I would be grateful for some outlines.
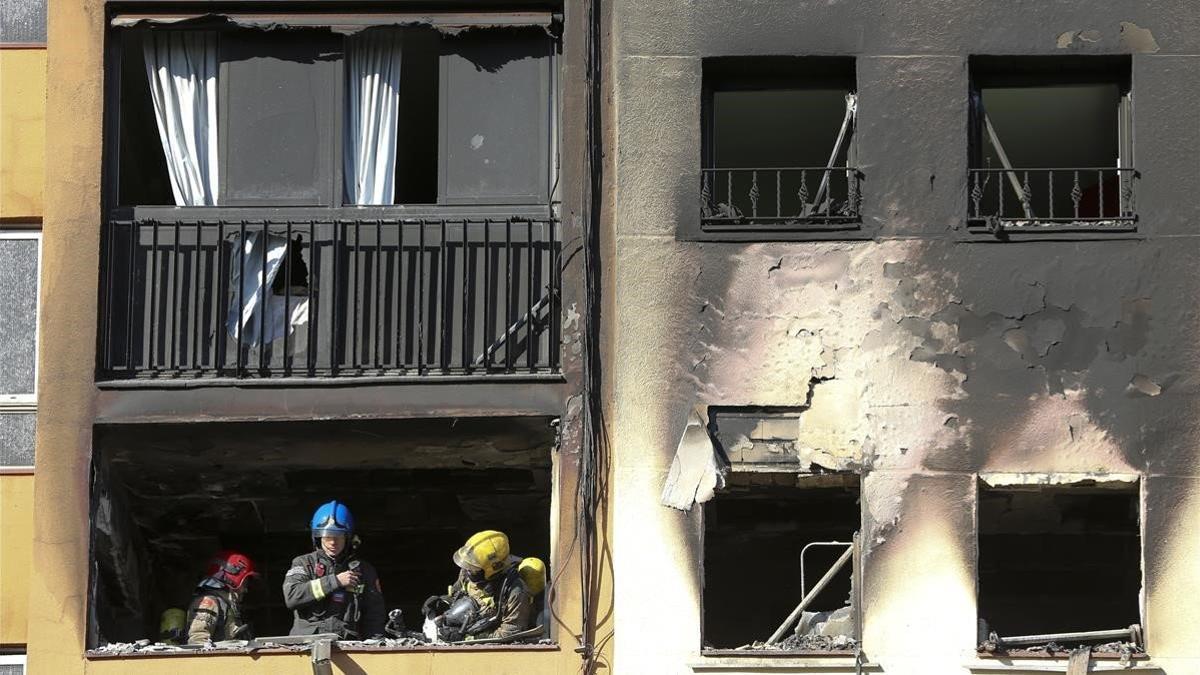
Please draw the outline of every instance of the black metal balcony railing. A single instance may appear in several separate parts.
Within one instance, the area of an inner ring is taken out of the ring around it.
[[[483,375],[556,373],[559,369],[560,295],[560,234],[556,220],[522,219],[436,219],[300,221],[115,221],[108,223],[104,265],[101,367],[103,379],[152,378]]]
[[[1065,168],[1007,169],[982,168],[969,170],[969,226],[999,232],[1006,230],[1052,231],[1086,230],[1125,231],[1133,230],[1137,220],[1134,189],[1138,174],[1133,168]]]
[[[856,227],[860,220],[861,194],[860,190],[861,174],[857,169],[849,167],[783,167],[779,168],[702,168],[701,195],[702,227],[711,230],[737,230],[752,226],[801,229],[847,229]]]

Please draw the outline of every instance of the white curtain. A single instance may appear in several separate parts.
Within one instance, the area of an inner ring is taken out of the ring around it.
[[[358,33],[346,39],[346,57],[348,65],[348,102],[344,160],[345,192],[354,203],[361,205],[393,204],[396,172],[396,154],[401,58],[401,42],[399,29],[377,28]]]
[[[289,351],[293,353],[303,352],[307,345],[308,297],[294,293],[290,296],[273,294],[272,286],[289,252],[287,237],[272,235],[263,236],[262,232],[249,232],[242,242],[240,235],[235,234],[233,241],[235,252],[231,258],[229,310],[225,328],[235,341],[240,333],[242,346],[254,348],[282,339],[286,333],[289,337]],[[266,250],[264,267],[264,245]]]
[[[210,206],[218,204],[217,95],[216,91],[218,63],[216,34],[212,32],[163,30],[148,32],[143,46],[148,79],[158,128],[165,156],[176,206]]]

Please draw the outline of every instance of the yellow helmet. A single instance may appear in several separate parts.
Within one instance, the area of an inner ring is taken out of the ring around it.
[[[175,608],[171,608],[164,611],[160,617],[159,636],[161,641],[176,644],[181,643],[185,637],[186,619],[186,613],[183,609]]]
[[[453,554],[452,558],[454,563],[461,568],[468,571],[482,571],[484,578],[489,579],[497,573],[507,568],[510,551],[508,538],[504,533],[492,530],[485,530],[477,533],[469,538],[466,543]]]
[[[532,596],[536,596],[544,590],[546,585],[546,571],[545,564],[539,558],[527,557],[522,560],[518,566],[518,572],[522,580]]]

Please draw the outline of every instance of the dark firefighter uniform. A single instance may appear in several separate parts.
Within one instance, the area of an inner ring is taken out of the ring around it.
[[[194,597],[188,611],[187,626],[187,642],[194,645],[217,641],[235,639],[236,630],[241,626],[239,603],[232,599],[229,590],[205,589]]]
[[[308,635],[320,633],[335,633],[345,640],[360,640],[383,634],[386,621],[385,604],[377,574],[373,567],[365,561],[357,561],[352,554],[343,556],[343,560],[337,563],[321,551],[314,551],[295,558],[284,579],[283,589],[286,607],[295,614],[291,635]],[[357,563],[361,579],[358,587],[340,588],[336,575],[347,570],[352,561]]]
[[[464,594],[470,596],[478,605],[478,619],[471,623],[484,629],[472,631],[468,625],[465,637],[469,639],[505,638],[533,627],[533,595],[527,587],[519,572],[516,564],[511,564],[506,570],[488,580],[477,583],[469,580],[465,572],[460,572],[458,579],[450,586],[446,601],[451,605],[457,597]]]

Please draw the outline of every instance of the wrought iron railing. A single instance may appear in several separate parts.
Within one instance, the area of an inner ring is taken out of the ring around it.
[[[706,229],[743,229],[747,226],[759,226],[788,228],[845,229],[856,226],[861,220],[861,174],[857,169],[849,167],[788,167],[784,168],[716,168],[702,169],[701,194],[702,226]]]
[[[101,379],[238,377],[455,376],[557,373],[560,366],[560,225],[553,219],[424,219],[305,221],[113,221],[107,225],[102,292]]]
[[[1135,207],[1135,184],[1139,174],[1134,168],[1068,168],[1004,169],[989,168],[971,169],[969,175],[969,226],[998,232],[1006,230],[1056,231],[1071,230],[1106,230],[1126,231],[1134,229],[1137,219]]]

